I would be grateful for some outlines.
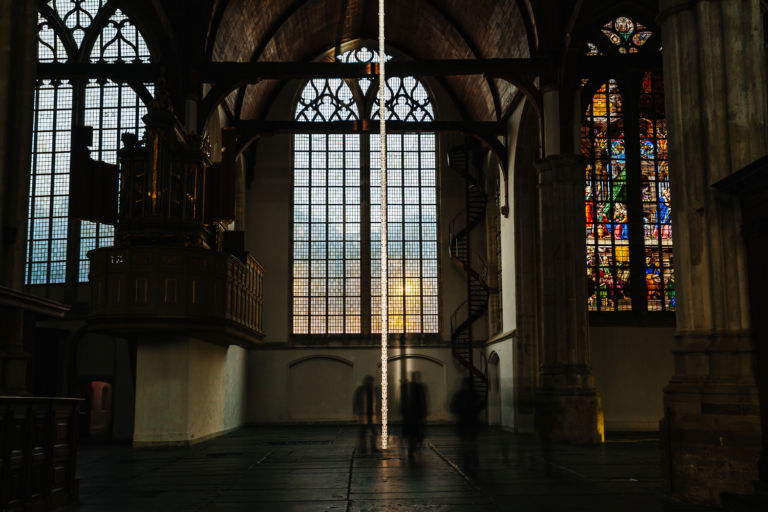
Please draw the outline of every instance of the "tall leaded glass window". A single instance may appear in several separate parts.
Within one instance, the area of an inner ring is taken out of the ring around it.
[[[593,86],[582,124],[582,153],[587,159],[585,203],[587,273],[589,286],[588,307],[589,311],[628,311],[642,309],[649,311],[673,311],[675,307],[674,273],[666,123],[664,113],[663,79],[660,72],[618,71],[616,78]],[[646,46],[653,34],[647,27],[627,17],[620,17],[604,25],[602,30],[608,40],[587,43],[586,55],[603,55],[611,51],[628,54],[660,49]]]
[[[293,334],[365,334],[380,331],[380,178],[378,134],[363,138],[356,134],[296,134],[294,140],[293,310]],[[434,133],[388,134],[389,295],[390,327],[393,332],[416,333],[436,333],[438,329],[438,272],[436,139]],[[378,118],[378,89],[370,78],[353,81],[331,80],[310,80],[303,90],[294,117],[300,121],[339,121]],[[434,109],[424,86],[413,77],[387,79],[387,119],[428,122],[434,120]],[[364,47],[338,56],[341,62],[374,62],[377,56]]]
[[[33,134],[29,197],[26,278],[27,284],[61,283],[65,282],[67,248],[70,157],[73,90],[71,84],[48,80],[38,82],[34,95]]]
[[[294,138],[294,212],[293,235],[294,248],[293,261],[293,332],[332,334],[360,333],[361,322],[360,155],[360,136],[355,134],[296,134]],[[302,121],[342,121],[359,119],[358,109],[348,84],[340,79],[310,81],[304,89],[295,114],[296,119]]]
[[[588,303],[590,310],[631,310],[630,286],[628,210],[627,203],[627,174],[621,93],[614,79],[599,88],[587,110],[584,121],[583,152],[588,161],[585,199],[587,254],[587,264],[590,286]]]
[[[663,80],[660,73],[648,73],[644,75],[641,86],[639,108],[640,151],[642,178],[642,189],[646,283],[649,310],[654,311],[674,310],[676,305],[674,281],[674,264],[672,242],[671,207],[669,181],[669,166],[667,146],[667,129],[664,108],[664,97]]]
[[[77,243],[79,262],[74,275],[78,281],[87,281],[88,275],[87,251],[113,244],[114,227],[85,221],[73,223],[68,219],[71,130],[75,123],[94,127],[92,158],[116,165],[120,134],[126,131],[142,134],[143,128],[141,118],[146,112],[146,107],[135,90],[130,86],[105,80],[88,79],[63,82],[40,77],[35,92],[34,126],[30,186],[28,245],[26,276],[26,284],[46,284],[63,283],[67,278],[66,264],[71,243]],[[108,0],[52,0],[40,9],[38,59],[42,62],[75,62],[89,59],[93,62],[148,62],[151,54],[137,27]],[[152,84],[143,84],[145,96],[151,96],[155,90]],[[92,45],[82,45],[87,40],[93,41]],[[94,26],[96,18],[104,20]]]

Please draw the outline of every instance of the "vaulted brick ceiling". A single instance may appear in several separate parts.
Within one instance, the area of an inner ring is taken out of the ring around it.
[[[217,61],[310,61],[342,42],[354,39],[376,39],[378,2],[370,0],[217,0],[219,17],[212,34],[212,60]],[[388,44],[414,59],[458,59],[527,57],[530,53],[525,21],[516,0],[386,0]],[[445,83],[467,116],[475,120],[492,120],[505,113],[515,94],[515,87],[502,80],[488,80],[480,76],[445,78]],[[264,82],[247,88],[242,101],[241,118],[250,119],[263,117],[269,99],[279,85],[275,82]],[[234,107],[235,94],[229,100]]]

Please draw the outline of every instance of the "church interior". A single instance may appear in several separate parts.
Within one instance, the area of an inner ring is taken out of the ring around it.
[[[0,0],[0,474],[1,510],[121,510],[117,494],[87,509],[91,484],[113,471],[99,460],[123,461],[129,472],[172,457],[193,463],[171,467],[203,485],[209,462],[225,481],[228,455],[248,468],[299,452],[336,468],[347,498],[303,508],[245,506],[248,499],[267,499],[250,489],[239,510],[417,510],[379,496],[376,509],[355,503],[352,468],[385,468],[391,478],[418,481],[426,473],[459,475],[469,494],[528,481],[519,460],[538,457],[563,479],[576,478],[579,460],[621,473],[621,460],[644,460],[654,477],[647,491],[687,509],[642,507],[636,510],[768,510],[768,272],[763,264],[768,245],[768,81],[766,3],[759,0],[384,0],[350,0]],[[421,466],[394,466],[413,415],[409,405],[418,394],[427,435]],[[419,487],[428,510],[508,510],[516,496],[489,497],[488,508],[445,504]],[[569,483],[551,509],[528,496],[529,510],[596,510],[567,507]],[[474,455],[461,435],[464,409],[472,409]],[[201,511],[176,494],[162,508]],[[499,468],[494,479],[474,468],[473,461]],[[375,437],[369,460],[361,454]]]

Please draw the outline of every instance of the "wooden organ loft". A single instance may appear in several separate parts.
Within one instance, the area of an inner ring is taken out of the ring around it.
[[[245,252],[243,232],[229,231],[225,227],[234,220],[234,195],[235,135],[233,130],[223,130],[223,162],[212,164],[199,136],[187,134],[172,112],[153,108],[144,118],[147,133],[140,141],[134,134],[123,134],[123,147],[119,152],[119,168],[90,160],[87,147],[90,143],[88,128],[78,130],[74,137],[71,215],[80,219],[115,224],[115,246],[90,250],[90,308],[87,317],[89,330],[114,333],[129,336],[144,333],[192,334],[200,339],[221,345],[248,346],[262,339],[262,295],[263,269],[255,259]],[[118,202],[118,171],[120,196]]]

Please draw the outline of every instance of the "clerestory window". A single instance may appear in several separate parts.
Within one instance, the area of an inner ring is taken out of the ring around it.
[[[340,132],[296,134],[294,140],[292,333],[297,334],[367,334],[380,332],[380,235],[379,136]],[[387,134],[389,298],[389,332],[416,333],[438,333],[438,215],[436,151],[436,135],[432,132]],[[357,80],[317,79],[309,81],[301,92],[294,115],[297,121],[318,122],[377,120],[379,111],[378,85],[371,78]],[[388,121],[429,122],[435,119],[433,104],[423,84],[412,77],[387,79],[385,103]],[[337,57],[339,62],[376,62],[378,56],[364,47],[349,51]]]
[[[151,98],[154,92],[154,84],[125,84],[97,78],[64,81],[39,75],[34,95],[33,137],[28,216],[27,251],[25,279],[28,285],[65,283],[68,273],[75,282],[87,281],[89,270],[88,251],[113,244],[115,227],[86,221],[69,221],[69,177],[72,126],[85,125],[94,127],[92,158],[116,165],[120,134],[127,131],[142,135],[144,128],[141,118],[147,112],[144,100]],[[41,7],[38,18],[38,63],[92,62],[97,63],[132,62],[150,62],[150,52],[144,38],[128,17],[110,0],[50,0]],[[76,261],[77,268],[67,269],[68,262]]]

